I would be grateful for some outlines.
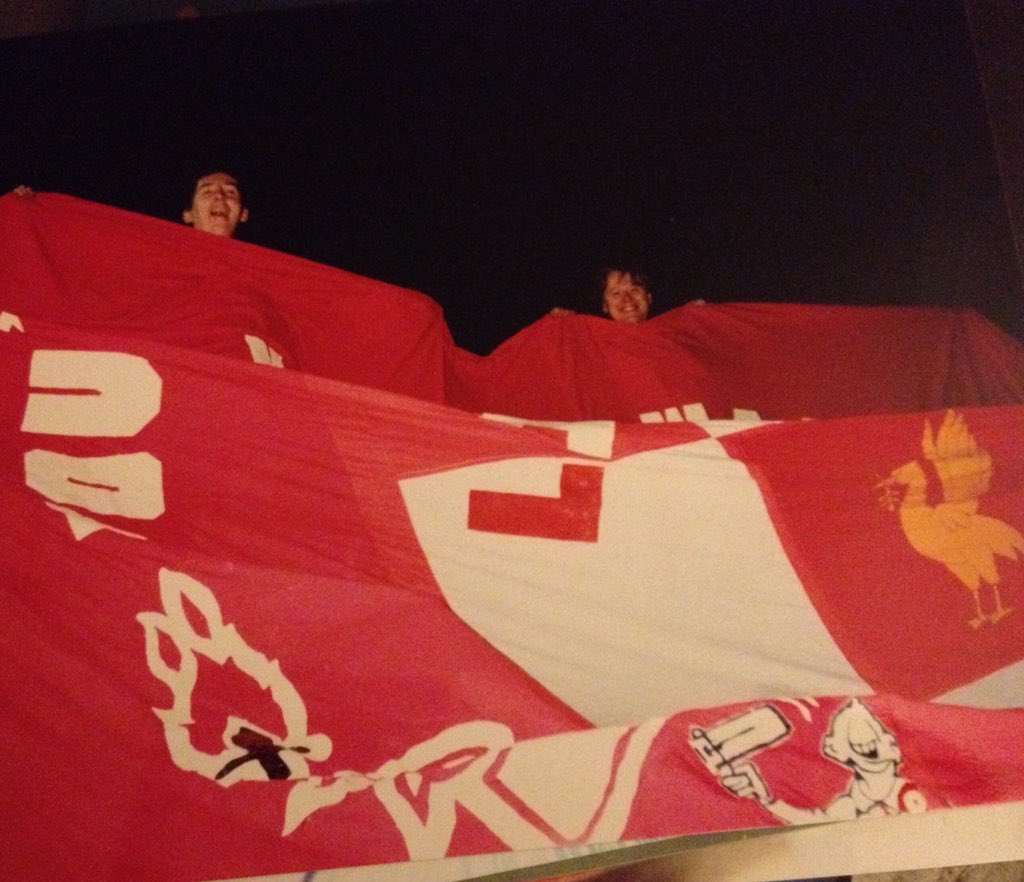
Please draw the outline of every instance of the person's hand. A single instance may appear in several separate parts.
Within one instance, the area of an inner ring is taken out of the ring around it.
[[[764,805],[769,804],[772,800],[767,786],[756,767],[750,763],[745,763],[730,769],[731,774],[722,775],[719,779],[721,784],[736,796],[754,799]]]
[[[549,315],[554,316],[564,316],[573,315],[574,311],[565,308],[559,307],[553,307],[549,313]]]

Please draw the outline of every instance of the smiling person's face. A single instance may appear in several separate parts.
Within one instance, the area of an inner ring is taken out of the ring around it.
[[[238,224],[247,221],[249,211],[243,207],[240,189],[237,180],[231,175],[225,172],[215,172],[199,178],[195,187],[190,208],[184,211],[182,217],[184,222],[191,225],[197,230],[225,237],[232,237]]]
[[[631,273],[617,270],[610,270],[606,277],[603,295],[603,312],[615,321],[634,324],[642,322],[647,318],[651,302],[651,295],[644,285],[635,280]]]

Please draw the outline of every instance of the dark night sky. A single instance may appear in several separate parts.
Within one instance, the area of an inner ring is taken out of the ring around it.
[[[179,217],[194,173],[226,164],[243,176],[253,213],[245,239],[423,291],[441,303],[457,343],[485,352],[556,304],[589,310],[592,265],[610,256],[646,262],[656,281],[656,307],[667,308],[690,299],[972,305],[1018,336],[1024,336],[1018,276],[963,7],[958,0],[853,2],[686,2],[682,0],[460,1],[341,3],[11,39],[0,44],[0,189],[25,183],[172,219]]]

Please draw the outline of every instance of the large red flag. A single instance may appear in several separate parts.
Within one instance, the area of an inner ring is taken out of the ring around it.
[[[75,878],[197,880],[843,819],[1024,799],[1024,776],[1016,744],[1022,721],[1020,597],[1024,588],[1024,396],[1015,397],[1014,345],[977,346],[968,372],[940,358],[944,378],[972,376],[978,363],[1010,366],[991,383],[933,398],[887,396],[894,413],[774,423],[693,420],[696,402],[771,412],[788,382],[800,411],[826,400],[861,402],[851,376],[821,396],[796,382],[797,357],[780,383],[722,385],[711,343],[737,315],[726,306],[698,313],[708,337],[690,402],[670,381],[691,359],[681,338],[655,346],[667,382],[658,394],[595,391],[579,412],[598,417],[608,405],[649,422],[535,422],[519,417],[486,417],[442,403],[442,367],[451,393],[469,382],[436,309],[425,297],[262,250],[61,197],[4,198],[0,299],[0,567],[6,844],[0,863],[12,878],[40,879],[54,861]],[[616,348],[643,375],[645,343],[604,322],[577,368]],[[553,416],[566,418],[558,401],[565,346],[574,346],[571,319],[549,355]],[[522,399],[483,372],[476,400],[509,414]],[[371,335],[354,319],[361,308],[378,311]],[[871,336],[869,311],[848,313]],[[925,342],[952,319],[940,310]]]
[[[635,327],[592,316],[547,317],[524,329],[488,356],[476,356],[454,346],[438,305],[422,294],[229,239],[199,235],[190,228],[51,193],[26,198],[11,194],[0,198],[0,308],[26,324],[46,320],[160,341],[187,348],[267,363],[481,411],[541,419],[634,421],[696,417],[729,418],[737,411],[777,419],[920,411],[944,407],[1020,403],[1024,398],[1024,347],[973,311],[934,308],[809,306],[796,304],[718,304],[677,308]]]
[[[117,879],[198,879],[757,826],[1021,798],[1023,778],[1006,746],[1021,712],[945,710],[889,699],[782,703],[767,696],[805,694],[826,681],[868,690],[838,652],[832,621],[799,596],[800,585],[763,543],[774,541],[743,461],[726,456],[710,425],[517,427],[402,397],[171,348],[53,329],[3,335],[2,447],[6,631],[1,660],[8,700],[9,869],[34,879],[40,852],[59,830],[62,864],[78,876]],[[460,599],[444,562],[449,556],[474,569],[484,595],[519,625],[520,643],[490,632],[478,598]],[[884,755],[864,761],[879,783],[862,794],[847,761],[853,720],[875,732]],[[711,489],[725,502],[714,522],[679,515]],[[545,548],[562,551],[563,572],[538,582],[525,562],[545,559]],[[680,547],[640,536],[651,514],[687,538]],[[756,543],[750,562],[774,560],[752,584],[732,554],[744,541]],[[710,526],[723,551],[686,564],[679,551],[705,541]],[[430,531],[460,511],[463,526],[438,553]],[[986,625],[995,639],[1019,649],[1012,616]],[[818,427],[798,423],[729,434],[728,441]],[[622,675],[587,667],[587,644],[598,646]],[[416,496],[434,477],[457,477],[457,488],[436,484],[430,510]],[[543,491],[532,482],[571,467],[584,470]],[[484,556],[466,542],[475,535],[500,543]],[[964,748],[972,759],[952,772],[942,763]],[[971,414],[990,450],[998,430]],[[627,582],[612,562],[621,554],[639,577]],[[554,609],[566,591],[575,622]],[[728,535],[729,509],[742,540]],[[799,634],[780,635],[799,618]]]

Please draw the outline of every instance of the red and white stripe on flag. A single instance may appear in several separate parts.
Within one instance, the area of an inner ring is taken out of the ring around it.
[[[1020,704],[1024,649],[1024,458],[1019,440],[1024,432],[1024,411],[1021,407],[973,408],[897,416],[882,416],[780,425],[770,430],[733,435],[724,442],[732,454],[743,459],[757,478],[786,552],[817,611],[851,664],[875,690],[928,699],[948,694],[957,700],[1005,705]]]
[[[675,311],[625,332],[595,318],[541,322],[487,360],[454,349],[437,305],[421,294],[67,197],[0,198],[0,569],[6,841],[0,861],[12,879],[47,875],[55,847],[65,876],[88,879],[197,880],[846,818],[1024,798],[1020,760],[1024,454],[1020,347],[977,318],[944,311],[854,310],[739,304]],[[907,411],[946,403],[1017,404],[790,423],[544,423],[479,417],[435,402],[524,403],[523,413],[622,417],[702,400],[714,416],[742,406],[768,415],[843,414],[867,407]],[[791,342],[829,319],[814,359],[847,341],[834,384],[806,383],[807,351]],[[926,703],[931,697],[1009,708],[995,711]],[[898,327],[901,358],[881,360]]]
[[[0,338],[0,481],[6,639],[2,643],[9,871],[31,880],[58,831],[64,867],[79,878],[171,879],[213,878],[846,817],[1023,798],[1016,749],[1021,713],[958,709],[889,698],[846,698],[902,682],[890,672],[905,657],[878,640],[858,651],[851,609],[883,625],[920,596],[883,597],[881,586],[925,580],[937,601],[953,571],[921,553],[922,537],[900,515],[909,498],[985,518],[992,547],[1004,610],[1018,603],[1020,561],[1011,554],[1020,517],[1020,407],[756,427],[713,424],[517,426],[398,396],[162,346],[50,328]],[[919,695],[961,687],[1019,659],[1019,611],[997,616],[992,595],[980,597],[984,620],[974,628],[968,592],[913,639],[933,653],[995,647],[977,663],[920,665]],[[831,581],[849,580],[857,562],[882,578],[870,604],[861,601],[867,576],[830,609],[820,600]],[[908,460],[924,457],[945,489],[916,495]],[[782,702],[774,696],[810,692],[844,697]],[[865,758],[850,753],[865,732],[873,745]]]

